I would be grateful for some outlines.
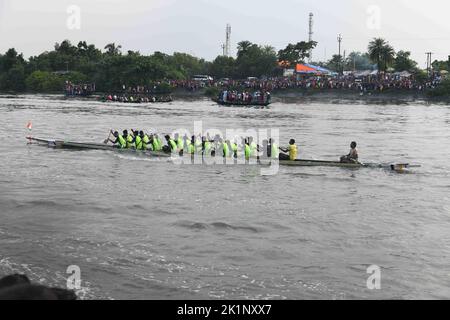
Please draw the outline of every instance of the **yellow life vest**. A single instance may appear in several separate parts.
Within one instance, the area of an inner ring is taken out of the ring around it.
[[[274,159],[278,159],[279,157],[279,149],[277,144],[273,143],[272,142],[271,149],[271,158]]]
[[[251,153],[251,149],[249,145],[247,144],[245,144],[245,159],[248,160],[250,159]]]
[[[128,136],[126,138],[126,148],[131,148],[133,145],[133,138],[129,133]]]
[[[123,149],[126,148],[127,143],[126,142],[126,141],[122,135],[119,135],[118,138],[119,148]]]
[[[142,140],[142,148],[143,150],[147,150],[147,145],[148,145],[150,141],[149,137],[145,134]]]
[[[177,152],[178,148],[176,143],[173,139],[169,139],[169,141],[172,153],[173,152]]]
[[[293,161],[297,159],[298,151],[297,146],[294,144],[289,146],[289,156],[291,161]]]
[[[136,150],[143,150],[142,138],[138,135],[135,138],[135,146]]]
[[[231,146],[233,153],[233,157],[237,158],[238,154],[238,147],[236,143],[232,143]]]

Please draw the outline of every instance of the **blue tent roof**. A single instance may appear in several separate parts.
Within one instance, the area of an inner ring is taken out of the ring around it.
[[[328,74],[333,74],[335,73],[327,69],[322,67],[309,64],[304,64],[307,66],[321,72],[321,73]]]

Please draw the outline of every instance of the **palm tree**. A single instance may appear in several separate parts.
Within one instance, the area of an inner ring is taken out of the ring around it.
[[[242,41],[237,44],[238,53],[238,57],[245,54],[253,45],[254,44],[249,41],[248,41],[244,40],[246,41]]]
[[[394,58],[395,52],[392,46],[385,40],[381,38],[375,38],[369,43],[368,50],[369,56],[372,61],[377,63],[378,70],[383,71],[387,71],[388,65],[392,62]]]
[[[108,51],[105,52],[110,55],[120,55],[121,53],[120,49],[123,47],[120,45],[116,46],[115,43],[110,43],[106,45],[104,49]]]
[[[387,44],[382,51],[382,54],[384,70],[385,72],[392,63],[393,63],[395,55],[395,51],[391,45]]]

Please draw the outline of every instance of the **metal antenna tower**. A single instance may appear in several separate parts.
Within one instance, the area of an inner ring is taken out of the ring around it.
[[[231,25],[229,24],[227,24],[226,29],[226,39],[225,46],[224,55],[228,57],[231,55]]]
[[[310,13],[309,16],[309,42],[313,41],[313,17],[314,17],[313,13]],[[313,61],[312,60],[312,48],[309,53],[309,62]]]

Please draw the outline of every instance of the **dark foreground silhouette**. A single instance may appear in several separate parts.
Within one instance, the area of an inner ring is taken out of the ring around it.
[[[10,275],[0,279],[0,300],[76,300],[77,298],[75,292],[69,290],[57,288],[52,288],[36,284],[32,284],[26,275],[14,274],[15,275]]]

